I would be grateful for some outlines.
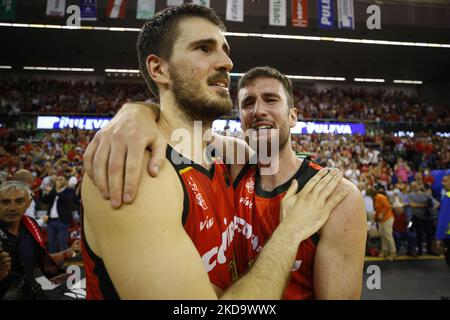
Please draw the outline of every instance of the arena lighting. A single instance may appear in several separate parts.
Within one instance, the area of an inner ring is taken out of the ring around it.
[[[307,80],[314,80],[333,81],[344,81],[347,79],[344,77],[331,77],[313,76],[294,75],[287,75],[287,77],[292,79]]]
[[[2,65],[0,65],[0,69],[12,69],[12,66]]]
[[[108,27],[86,26],[73,26],[59,25],[37,24],[10,23],[0,23],[0,27],[26,28],[54,29],[75,30],[86,30],[107,31],[122,32],[124,31],[139,32],[141,28],[136,28],[114,27]]]
[[[383,83],[386,81],[383,79],[378,79],[362,78],[354,78],[354,81],[357,82],[372,82],[379,83]]]
[[[393,83],[398,84],[423,84],[423,81],[413,80],[393,80]]]
[[[104,71],[108,73],[140,73],[140,70],[132,69],[105,69]]]
[[[94,72],[94,68],[81,68],[61,67],[52,67],[32,66],[24,66],[23,69],[24,70],[44,71],[63,71],[68,72],[66,71],[73,72]]]
[[[315,76],[295,75],[287,75],[285,76],[291,79],[302,80],[313,80],[332,81],[346,81],[346,78],[344,77],[329,77]],[[230,73],[230,76],[233,77],[240,77],[244,75],[244,73]]]
[[[252,37],[272,39],[300,40],[307,41],[320,41],[331,42],[350,43],[374,45],[383,45],[398,46],[415,47],[450,48],[450,44],[441,43],[413,42],[396,41],[386,40],[361,39],[347,38],[325,37],[310,36],[290,35],[272,34],[250,33],[228,32],[224,32],[224,36],[235,37]],[[91,30],[100,31],[123,32],[139,32],[141,28],[113,27],[83,26],[78,27],[74,26],[41,24],[7,23],[0,23],[0,27],[27,28],[61,29],[66,30]]]
[[[450,138],[450,132],[437,132],[436,135],[442,137]]]

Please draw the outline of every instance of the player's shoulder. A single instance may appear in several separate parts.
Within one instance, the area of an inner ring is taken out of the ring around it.
[[[346,197],[331,213],[329,218],[322,231],[339,234],[355,228],[358,229],[362,228],[366,225],[365,204],[361,193],[355,185],[347,179],[343,178],[336,188],[335,192],[347,191],[349,193]]]
[[[356,185],[347,179],[343,177],[341,181],[336,188],[336,192],[343,190],[347,191],[348,193],[347,197],[342,201],[340,205],[336,208],[341,210],[338,211],[347,212],[351,212],[360,211],[364,209],[364,200],[361,192]]]
[[[144,164],[142,165],[141,180],[136,195],[135,200],[129,204],[124,204],[118,209],[114,209],[110,206],[110,202],[104,199],[91,179],[86,174],[83,180],[82,191],[82,199],[84,210],[84,214],[90,222],[91,226],[95,226],[95,229],[110,229],[119,225],[121,229],[130,227],[143,221],[156,221],[170,219],[175,219],[180,218],[183,210],[183,187],[175,169],[168,160],[161,169],[157,177],[151,177],[147,172],[146,165],[149,159],[149,153],[147,152],[144,158]]]

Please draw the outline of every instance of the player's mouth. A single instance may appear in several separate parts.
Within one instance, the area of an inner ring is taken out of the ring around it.
[[[257,131],[266,129],[264,130],[267,130],[274,129],[275,127],[272,123],[268,122],[256,122],[251,128]]]
[[[209,82],[209,86],[214,88],[214,89],[219,91],[225,93],[229,94],[229,80],[224,78],[220,78],[222,79],[216,79],[212,81]]]

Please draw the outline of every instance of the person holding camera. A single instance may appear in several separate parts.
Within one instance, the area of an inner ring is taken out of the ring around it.
[[[0,186],[0,299],[11,300],[25,300],[47,299],[40,285],[36,282],[34,272],[37,267],[52,282],[59,283],[67,279],[67,274],[60,266],[75,253],[80,251],[80,241],[76,241],[70,249],[54,254],[49,254],[45,247],[40,230],[35,220],[25,215],[27,209],[31,201],[29,186],[17,181],[7,181]]]

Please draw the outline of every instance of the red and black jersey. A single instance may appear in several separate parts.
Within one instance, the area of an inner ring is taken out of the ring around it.
[[[294,178],[298,181],[298,192],[302,189],[309,180],[322,168],[309,161],[304,159],[299,169],[291,179],[270,192],[264,191],[260,185],[260,176],[256,165],[247,164],[239,174],[234,183],[235,191],[235,203],[239,222],[235,241],[238,270],[240,275],[246,272],[249,266],[253,262],[280,222],[280,209],[281,201]],[[289,283],[284,293],[284,299],[314,299],[313,275],[315,254],[318,238],[317,233],[300,244]]]
[[[177,172],[183,187],[184,201],[182,220],[184,227],[200,254],[211,282],[223,290],[229,287],[237,277],[237,269],[234,257],[234,247],[233,243],[235,232],[235,221],[234,194],[230,176],[225,164],[213,159],[213,163],[209,171],[182,156],[169,146],[166,152],[166,156]],[[118,295],[107,272],[102,260],[94,254],[83,236],[83,244],[86,253],[83,257],[86,269],[87,299],[119,299]]]

